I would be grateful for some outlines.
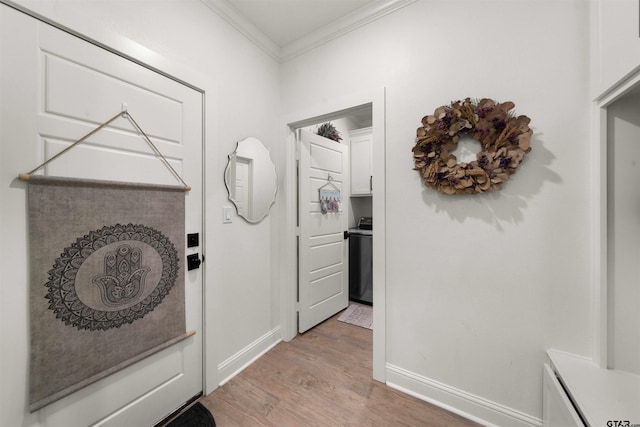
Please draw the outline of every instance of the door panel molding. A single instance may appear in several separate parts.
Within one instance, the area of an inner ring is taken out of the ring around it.
[[[348,179],[348,146],[302,130],[299,132],[300,156],[299,180],[300,196],[300,232],[298,265],[299,269],[298,291],[299,301],[298,330],[304,332],[348,306],[348,282],[347,278],[348,258],[347,244],[343,238],[343,233],[348,227],[348,191],[341,191],[342,211],[321,213],[319,199],[319,190],[329,182],[336,187],[348,188],[343,182]],[[337,246],[338,250],[329,250]]]

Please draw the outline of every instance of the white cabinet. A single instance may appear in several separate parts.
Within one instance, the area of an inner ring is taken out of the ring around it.
[[[365,128],[349,132],[350,146],[351,196],[371,196],[373,191],[372,184],[372,128]]]
[[[601,368],[592,361],[583,357],[554,350],[547,350],[549,363],[544,365],[543,402],[543,427],[608,426],[632,426],[640,420],[640,376],[617,370]]]
[[[619,82],[626,76],[640,66],[640,39],[639,2],[635,0],[595,0],[592,5],[592,57],[593,85],[592,90],[594,97],[601,95]]]
[[[555,374],[548,364],[544,364],[543,373],[543,427],[584,427],[583,423]]]

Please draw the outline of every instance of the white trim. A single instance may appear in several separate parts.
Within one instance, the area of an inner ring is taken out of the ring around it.
[[[593,305],[592,328],[594,332],[593,353],[595,362],[602,368],[606,369],[608,361],[607,338],[607,235],[607,150],[606,124],[607,118],[606,111],[595,102],[593,106],[592,133],[592,166],[593,170],[592,177],[593,216],[592,231],[592,291]]]
[[[283,239],[281,250],[281,264],[280,269],[282,273],[281,290],[281,335],[283,340],[289,341],[297,335],[297,312],[298,308],[297,297],[297,241],[299,233],[297,222],[297,189],[296,185],[297,177],[297,163],[296,136],[294,131],[285,125],[285,132],[282,139],[286,141],[284,165],[285,169],[282,194],[284,195],[284,211],[281,216],[280,228]]]
[[[592,329],[594,333],[594,362],[602,369],[608,369],[608,300],[607,245],[608,241],[607,228],[607,107],[640,84],[640,67],[639,67],[598,96],[593,104],[592,113],[592,184],[593,246],[592,254],[593,260],[592,264],[593,323]]]
[[[201,0],[203,4],[210,8],[219,15],[240,33],[278,62],[282,62],[280,59],[280,47],[272,41],[260,30],[226,0]]]
[[[472,394],[437,381],[414,373],[387,363],[387,384],[391,387],[476,422],[486,426],[504,426],[537,427],[542,426],[542,420],[514,409]]]
[[[279,58],[279,62],[283,63],[295,57],[344,35],[391,13],[416,1],[417,0],[380,0],[357,10],[308,35],[281,48]]]
[[[381,382],[385,382],[386,346],[386,194],[386,180],[385,157],[386,145],[385,88],[379,88],[354,94],[341,99],[330,99],[323,103],[283,117],[283,140],[287,141],[285,157],[285,170],[283,195],[286,209],[281,224],[284,239],[282,271],[287,272],[282,279],[281,308],[282,338],[286,341],[293,339],[297,333],[296,317],[297,267],[296,238],[296,158],[294,129],[319,122],[324,119],[335,118],[345,111],[367,104],[372,104],[374,182],[373,213],[376,223],[373,244],[373,256],[376,260],[373,266],[374,299],[373,310],[374,321],[373,340],[373,378]]]
[[[638,67],[634,73],[629,73],[629,75],[615,84],[608,90],[602,93],[596,100],[597,104],[602,108],[607,106],[626,94],[629,90],[638,84],[640,84],[640,67]]]
[[[601,20],[602,16],[601,9],[601,0],[590,0],[590,34],[590,69],[591,73],[590,80],[590,86],[591,94],[596,93],[598,87],[600,86],[602,78],[602,71],[599,64],[601,64],[602,42],[601,31],[602,33],[602,25]]]
[[[594,362],[602,369],[608,369],[608,283],[607,260],[608,253],[607,218],[607,107],[625,94],[634,86],[640,83],[640,66],[634,68],[619,80],[606,89],[601,90],[603,81],[602,46],[602,0],[591,0],[591,25],[591,90],[593,98],[591,121],[592,187],[592,270],[592,306],[593,356]]]
[[[281,342],[280,333],[280,326],[269,331],[218,365],[218,372],[223,379],[219,382],[219,386],[223,385],[274,347]]]
[[[337,20],[322,28],[307,35],[300,39],[281,47],[276,44],[226,0],[200,0],[207,6],[217,13],[226,21],[247,38],[279,63],[283,63],[293,58],[376,20],[416,1],[417,0],[380,0],[363,7]]]
[[[386,229],[386,91],[383,87],[374,98],[372,115],[373,131],[373,176],[372,180],[373,202],[372,212],[376,222],[372,256],[376,261],[373,266],[373,281],[375,285],[373,291],[374,308],[373,313],[374,328],[373,335],[373,378],[382,382],[386,382],[385,367],[387,358],[386,351]]]

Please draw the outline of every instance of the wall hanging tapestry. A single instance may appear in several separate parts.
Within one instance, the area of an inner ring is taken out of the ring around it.
[[[185,194],[190,188],[125,109],[28,173],[20,174],[19,178],[29,183],[30,305],[30,408],[32,412],[178,342],[194,334],[186,331],[184,279],[184,261],[179,255],[184,250],[185,212]],[[128,119],[158,158],[184,186],[173,186],[90,180],[30,175],[82,142],[120,117]]]
[[[31,277],[30,302],[31,334],[30,388],[30,410],[34,411],[186,337],[183,260],[178,253],[184,249],[185,187],[165,186],[31,176],[28,189]]]
[[[482,99],[477,102],[467,98],[463,101],[456,101],[446,106],[437,107],[433,115],[425,116],[422,120],[422,126],[417,129],[416,143],[413,149],[414,159],[414,169],[419,172],[424,181],[424,185],[445,194],[473,194],[500,190],[504,182],[513,174],[526,155],[531,151],[530,140],[533,132],[529,127],[530,119],[523,115],[517,116],[511,111],[516,105],[512,102],[498,103],[490,99]],[[459,137],[468,136],[478,141],[482,147],[473,161],[467,163],[458,161],[452,152],[457,148]]]

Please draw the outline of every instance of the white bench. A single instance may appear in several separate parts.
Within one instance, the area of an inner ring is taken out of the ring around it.
[[[590,360],[574,355],[553,350],[548,350],[549,363],[544,365],[543,404],[543,425],[551,427],[562,426],[623,427],[640,426],[640,376],[623,371],[602,369]]]

